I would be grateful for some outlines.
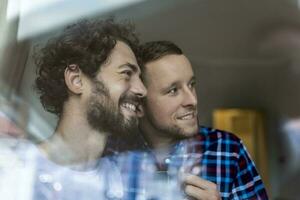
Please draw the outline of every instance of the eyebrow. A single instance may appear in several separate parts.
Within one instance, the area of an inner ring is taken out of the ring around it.
[[[179,81],[176,81],[172,83],[165,87],[161,88],[161,92],[164,93],[168,91],[169,89],[174,87],[178,85],[179,83]]]
[[[137,65],[130,63],[127,62],[127,63],[120,65],[119,68],[120,69],[127,67],[128,67],[135,72],[139,72],[140,74],[139,69],[139,67]]]
[[[142,77],[142,74],[140,68],[140,67],[134,64],[128,62],[124,64],[123,64],[118,67],[120,69],[128,67],[135,73],[137,73],[140,79],[142,79],[141,75]]]

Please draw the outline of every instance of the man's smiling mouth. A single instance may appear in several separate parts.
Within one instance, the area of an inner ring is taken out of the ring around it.
[[[142,105],[140,103],[136,102],[123,102],[121,105],[121,107],[125,109],[131,113],[132,113],[137,116],[139,117],[143,116],[144,112],[143,111]]]
[[[193,111],[186,113],[181,115],[177,117],[177,119],[182,120],[190,120],[195,118],[196,117],[196,113]]]
[[[133,112],[137,112],[137,106],[131,103],[122,103],[121,106]]]

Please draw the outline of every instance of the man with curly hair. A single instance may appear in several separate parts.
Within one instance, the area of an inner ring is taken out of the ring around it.
[[[117,24],[111,19],[104,21],[83,21],[67,28],[63,35],[49,41],[47,45],[39,52],[35,55],[36,63],[38,67],[38,76],[36,80],[36,88],[40,95],[40,99],[45,109],[57,115],[59,119],[54,135],[48,140],[40,145],[45,150],[50,158],[59,162],[66,162],[70,163],[85,162],[96,159],[101,156],[107,137],[112,134],[121,135],[129,134],[136,131],[138,120],[137,118],[143,115],[141,104],[141,100],[146,94],[146,90],[140,78],[140,70],[134,54],[137,50],[138,40],[133,31],[133,27],[129,23],[125,24]],[[64,144],[70,149],[68,157],[57,152],[57,145]]]
[[[9,166],[3,166],[0,162],[0,191],[2,199],[46,199],[66,200],[77,199],[123,199],[124,190],[119,172],[115,165],[107,158],[101,157],[109,135],[129,135],[136,132],[138,125],[138,118],[143,115],[141,100],[146,96],[146,90],[140,78],[140,69],[135,56],[138,45],[138,41],[132,25],[128,23],[117,23],[111,19],[107,20],[82,21],[66,28],[63,34],[48,41],[46,45],[34,55],[37,67],[37,78],[35,84],[42,104],[46,110],[57,115],[58,121],[55,131],[51,137],[36,146],[25,142],[4,142],[9,148],[3,152],[15,152],[9,158],[12,163],[20,163]]]

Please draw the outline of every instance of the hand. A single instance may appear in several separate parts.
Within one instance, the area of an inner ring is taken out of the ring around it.
[[[183,189],[186,195],[187,195],[193,199],[198,200],[221,200],[220,194],[218,190],[217,189],[217,185],[214,183],[201,178],[195,175],[190,174],[186,174],[182,176],[183,180],[184,187]]]

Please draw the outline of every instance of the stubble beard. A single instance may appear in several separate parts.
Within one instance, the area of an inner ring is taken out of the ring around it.
[[[148,115],[146,117],[150,124],[156,131],[160,136],[165,137],[170,137],[175,140],[183,140],[191,137],[197,133],[198,126],[197,124],[197,128],[195,132],[187,132],[182,128],[176,125],[163,125],[158,122],[151,114],[148,114],[152,111],[147,111]]]

